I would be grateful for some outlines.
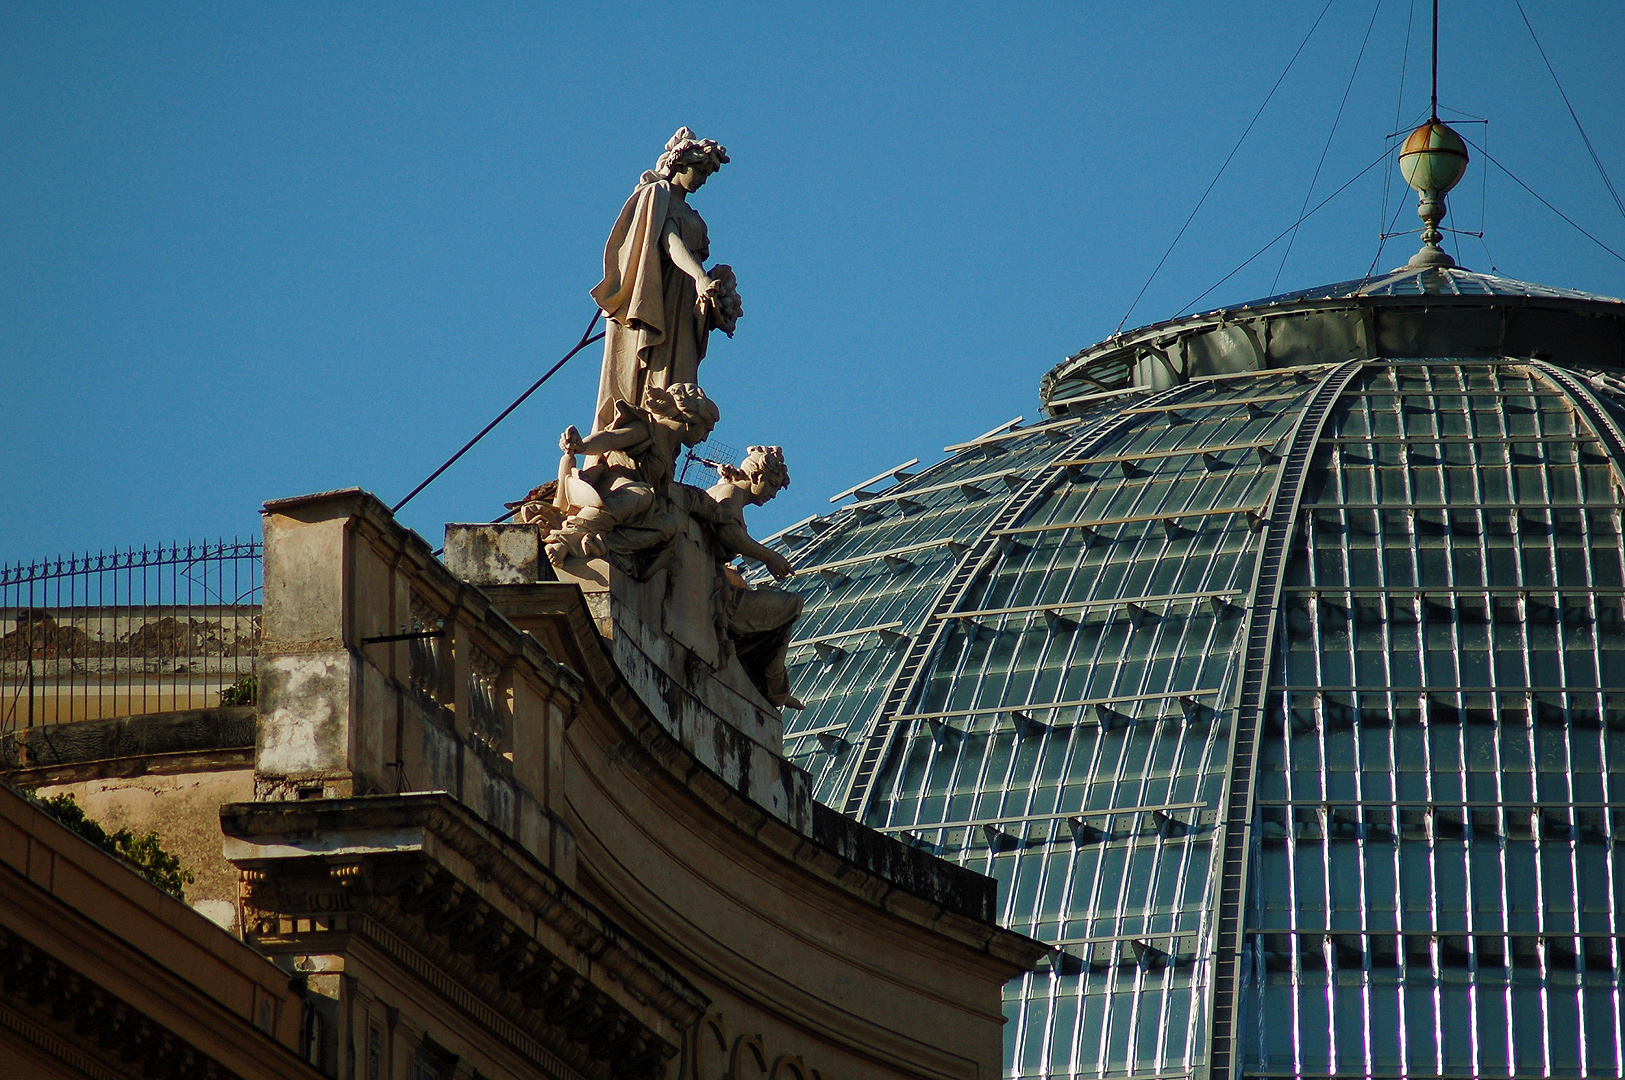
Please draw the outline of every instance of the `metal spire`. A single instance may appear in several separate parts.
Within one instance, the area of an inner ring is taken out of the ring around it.
[[[1469,159],[1465,143],[1460,136],[1438,118],[1438,0],[1433,1],[1432,81],[1429,120],[1411,133],[1401,147],[1398,164],[1402,177],[1419,193],[1418,216],[1423,220],[1422,247],[1406,264],[1408,268],[1451,267],[1456,263],[1441,247],[1442,234],[1439,225],[1448,212],[1445,195],[1462,179]]]
[[[1430,102],[1430,119],[1436,122],[1438,118],[1438,95],[1437,91],[1438,75],[1438,52],[1439,0],[1433,0],[1432,11],[1431,97]]]

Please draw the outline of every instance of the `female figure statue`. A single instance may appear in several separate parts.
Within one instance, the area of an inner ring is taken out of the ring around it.
[[[732,269],[721,264],[705,271],[702,264],[709,256],[708,233],[703,219],[687,204],[687,197],[700,188],[714,171],[729,160],[725,148],[714,141],[699,139],[686,126],[675,132],[652,172],[645,172],[619,216],[606,245],[604,279],[590,292],[608,318],[604,358],[593,430],[606,430],[614,423],[616,402],[636,407],[643,405],[645,388],[697,382],[698,363],[705,357],[708,333],[717,328],[731,336],[740,310]]]

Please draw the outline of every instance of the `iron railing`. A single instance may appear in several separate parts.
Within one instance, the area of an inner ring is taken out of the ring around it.
[[[0,567],[0,732],[41,725],[213,707],[252,700],[259,651],[262,542],[256,539],[177,544]]]

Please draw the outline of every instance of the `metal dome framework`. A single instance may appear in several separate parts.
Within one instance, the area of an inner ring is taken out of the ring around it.
[[[1047,422],[988,433],[930,468],[854,489],[856,504],[780,534],[807,605],[789,663],[807,710],[787,723],[786,748],[814,777],[819,798],[884,831],[1000,878],[1007,925],[1057,945],[1051,966],[1010,987],[1009,1076],[1620,1074],[1623,1065],[1618,939],[1625,913],[1625,659],[1625,451],[1614,371],[1625,364],[1625,304],[1456,270],[1433,269],[1298,293],[1137,331],[1070,358],[1044,379]]]

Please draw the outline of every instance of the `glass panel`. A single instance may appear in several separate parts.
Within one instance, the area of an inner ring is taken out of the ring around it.
[[[1314,459],[1287,568],[1265,738],[1260,745],[1257,832],[1277,838],[1254,847],[1251,928],[1296,962],[1269,971],[1281,1000],[1330,1002],[1323,1010],[1261,1009],[1247,1014],[1247,1068],[1274,1074],[1579,1075],[1620,1075],[1619,988],[1612,952],[1619,916],[1609,844],[1625,817],[1618,762],[1625,739],[1608,739],[1612,724],[1625,724],[1625,666],[1603,667],[1600,647],[1619,642],[1620,490],[1592,421],[1553,382],[1522,364],[1431,362],[1370,366],[1339,401]],[[1328,946],[1335,978],[1304,959]],[[1278,1056],[1288,1046],[1312,1048],[1293,1069]]]
[[[1011,986],[1025,1033],[1013,1041],[1011,1076],[1150,1075],[1185,1072],[1205,1062],[1205,1024],[1190,1011],[1207,996],[1206,940],[1216,814],[1226,764],[1238,646],[1261,537],[1253,525],[1271,499],[1281,462],[1271,450],[1290,429],[1312,385],[1287,372],[1252,378],[1191,385],[1173,409],[1148,410],[1073,460],[1010,532],[1004,551],[955,598],[956,618],[905,710],[907,734],[878,776],[867,823],[926,843],[945,856],[1001,877],[1007,925],[1058,944],[1065,951],[1051,970]],[[1060,996],[1076,993],[1078,1022],[1058,1025]]]
[[[1625,887],[1625,577],[1620,479],[1592,412],[1527,363],[1446,360],[1368,364],[1335,406],[1304,477],[1301,510],[1287,549],[1269,689],[1257,748],[1240,1067],[1249,1075],[1622,1075],[1617,942]],[[808,603],[789,664],[807,712],[787,717],[787,748],[829,802],[844,792],[911,639],[942,630],[897,717],[897,733],[874,778],[866,823],[997,878],[1006,924],[1059,946],[1053,964],[1008,986],[1007,1073],[1023,1077],[1179,1076],[1206,1068],[1216,817],[1225,778],[1246,619],[1263,534],[1253,528],[1277,495],[1279,455],[1315,383],[1287,370],[1186,385],[1173,408],[1116,400],[1076,423],[965,450],[780,545],[807,572],[790,581]],[[1044,487],[975,572],[956,579],[963,545],[979,542],[1018,487],[1040,477]],[[1079,444],[1066,441],[1128,405],[1118,425]],[[895,624],[903,642],[873,629]]]

